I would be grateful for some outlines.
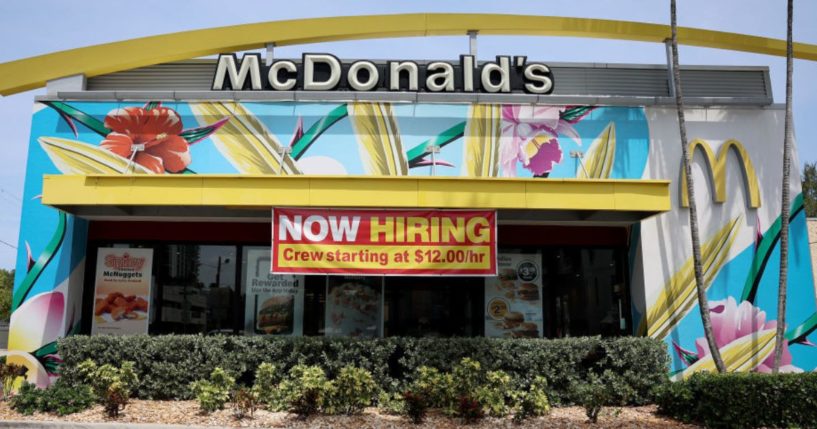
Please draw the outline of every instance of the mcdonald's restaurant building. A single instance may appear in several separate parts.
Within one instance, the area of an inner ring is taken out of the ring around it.
[[[666,65],[550,63],[514,55],[481,62],[466,54],[457,59],[349,61],[322,52],[288,60],[257,54],[226,53],[217,58],[186,60],[52,81],[34,104],[8,353],[46,369],[56,339],[66,335],[203,334],[338,336],[476,336],[518,338],[643,335],[665,340],[675,373],[711,367],[697,306],[676,109]],[[689,66],[681,69],[707,291],[718,344],[735,369],[764,371],[774,343],[778,273],[784,108],[772,103],[769,71],[763,67]],[[811,370],[817,366],[817,351],[807,345],[815,325],[815,292],[798,171],[789,184],[792,194],[785,371]],[[748,358],[733,351],[752,349]]]

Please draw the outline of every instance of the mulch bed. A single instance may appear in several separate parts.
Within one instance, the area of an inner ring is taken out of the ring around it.
[[[0,420],[95,422],[115,422],[194,425],[245,428],[330,428],[334,429],[403,428],[456,428],[460,427],[477,428],[512,428],[519,429],[548,427],[553,428],[697,428],[657,415],[655,406],[611,408],[604,409],[596,425],[588,423],[583,409],[579,407],[564,407],[554,408],[549,416],[528,420],[516,425],[511,418],[486,418],[478,424],[463,426],[458,419],[450,418],[432,411],[422,426],[413,425],[405,417],[382,414],[376,408],[369,408],[361,416],[316,416],[303,421],[291,414],[258,410],[252,419],[235,420],[231,410],[227,409],[207,415],[200,414],[196,401],[157,401],[133,400],[116,420],[107,419],[101,406],[96,406],[86,411],[62,417],[40,413],[30,416],[24,416],[12,410],[6,402],[0,402]]]

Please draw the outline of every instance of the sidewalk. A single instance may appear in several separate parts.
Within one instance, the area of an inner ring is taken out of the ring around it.
[[[159,429],[172,428],[199,429],[229,429],[226,427],[179,425],[163,424],[121,423],[123,422],[100,423],[68,422],[21,421],[20,421],[0,421],[0,428],[19,429]]]

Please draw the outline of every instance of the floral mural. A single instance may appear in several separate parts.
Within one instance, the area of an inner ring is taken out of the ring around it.
[[[167,172],[176,173],[183,171],[191,161],[188,143],[180,134],[182,133],[182,122],[178,114],[173,110],[156,104],[145,107],[131,107],[119,108],[112,111],[104,118],[104,125],[111,131],[100,144],[101,147],[138,164],[157,174]]]
[[[55,340],[77,330],[81,319],[76,303],[81,301],[82,272],[86,222],[39,203],[43,174],[205,174],[294,175],[308,174],[487,177],[546,180],[550,179],[677,180],[676,129],[669,120],[672,114],[642,107],[541,105],[246,102],[225,101],[162,103],[72,102],[43,101],[34,113],[19,248],[32,250],[18,255],[17,271],[28,273],[17,280],[11,334],[16,339],[10,352],[36,370],[29,373],[32,380],[44,384],[59,371]],[[717,320],[718,344],[724,355],[731,356],[732,370],[766,371],[776,322],[768,296],[775,278],[776,217],[765,200],[760,210],[709,205],[712,215],[701,220],[713,320]],[[683,208],[675,200],[671,211],[634,226],[633,255],[631,259],[633,301],[647,301],[633,310],[637,333],[666,341],[673,357],[672,373],[679,377],[709,367],[709,352],[702,338],[689,257],[681,252],[665,255],[678,241],[675,237],[683,227]],[[810,338],[817,323],[810,271],[804,272],[808,254],[805,238],[792,233],[792,245],[806,250],[794,252],[791,292],[797,303],[788,315],[786,370],[812,370],[817,364]],[[759,161],[761,144],[742,136],[747,153]],[[714,124],[720,136],[733,133],[732,124]],[[793,209],[793,228],[800,228],[805,214]],[[759,174],[760,187],[779,182]]]
[[[488,110],[495,109],[500,113],[488,118],[480,114],[480,109],[473,109],[464,117],[456,118],[457,106],[447,106],[451,112],[442,117],[452,123],[439,134],[410,147],[404,144],[405,132],[401,128],[402,114],[389,103],[347,103],[332,108],[305,130],[303,117],[288,117],[286,122],[294,120],[292,135],[279,136],[269,130],[281,126],[277,121],[270,122],[255,112],[259,104],[231,102],[187,103],[192,119],[199,123],[199,128],[183,129],[184,118],[177,111],[156,101],[141,106],[124,106],[112,108],[101,120],[72,105],[61,102],[45,102],[66,122],[76,138],[78,122],[104,138],[98,143],[70,140],[62,136],[40,136],[39,141],[58,168],[65,174],[193,173],[191,145],[208,137],[215,149],[240,174],[304,174],[298,161],[308,159],[312,148],[336,144],[332,128],[352,127],[359,157],[356,161],[334,150],[328,157],[340,163],[348,174],[411,175],[409,170],[434,165],[453,167],[467,164],[475,152],[495,151],[500,155],[487,158],[489,174],[464,174],[500,177],[548,177],[554,168],[565,161],[565,138],[571,140],[571,148],[582,149],[582,138],[576,126],[596,109],[591,106],[546,106],[486,105]],[[471,137],[465,133],[479,122],[498,133],[481,129],[476,132],[477,144],[467,144],[459,162],[448,161],[456,153],[445,149]],[[430,160],[434,145],[442,153],[438,159]],[[608,167],[612,166],[615,156],[611,153],[607,160]],[[565,177],[576,177],[571,170]],[[635,147],[633,152],[646,150]],[[584,137],[591,141],[595,135]]]
[[[714,301],[710,303],[710,313],[715,341],[719,349],[723,350],[732,349],[738,344],[752,341],[756,337],[761,337],[776,330],[777,322],[766,320],[766,313],[748,301],[743,301],[738,305],[734,297],[729,297],[725,300]],[[710,355],[710,349],[705,337],[700,337],[695,340],[696,353],[683,349],[677,343],[673,343],[674,349],[678,355],[690,366]],[[784,341],[780,372],[802,372],[802,369],[792,365],[792,357],[788,343]],[[750,370],[765,373],[771,373],[774,359],[773,353],[764,353],[760,356],[753,359],[760,363]]]
[[[590,112],[592,108],[579,108],[579,113],[574,113],[575,108],[569,108],[565,106],[537,106],[505,105],[501,107],[502,117],[502,133],[500,139],[500,161],[504,177],[516,177],[517,164],[532,172],[534,176],[540,177],[548,175],[555,165],[563,161],[563,152],[559,143],[559,136],[563,135],[581,145],[581,138],[572,125],[579,121]]]

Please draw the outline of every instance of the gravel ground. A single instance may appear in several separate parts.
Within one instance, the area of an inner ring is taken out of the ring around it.
[[[430,413],[424,425],[420,426],[411,425],[404,417],[381,414],[374,408],[367,409],[362,416],[319,416],[303,421],[288,413],[274,413],[258,409],[253,419],[236,420],[229,409],[206,415],[199,414],[198,405],[193,401],[155,401],[133,400],[116,420],[107,419],[101,406],[97,406],[83,412],[63,417],[40,413],[30,416],[23,416],[10,409],[6,402],[0,402],[0,420],[103,422],[151,423],[197,425],[242,428],[330,428],[334,429],[403,428],[452,428],[463,427],[458,419],[448,418],[437,413]],[[608,408],[603,410],[597,425],[588,424],[583,409],[579,407],[566,407],[554,408],[548,417],[527,420],[522,424],[514,424],[510,418],[499,419],[487,418],[477,425],[466,426],[470,428],[512,428],[519,429],[548,427],[553,428],[697,428],[656,415],[654,406],[640,407]]]

